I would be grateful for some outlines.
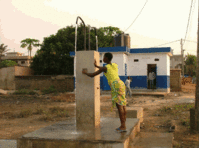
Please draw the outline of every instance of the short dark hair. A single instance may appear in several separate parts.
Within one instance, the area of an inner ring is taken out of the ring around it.
[[[108,58],[109,61],[111,61],[113,57],[113,55],[109,52],[107,52],[107,54],[106,52],[104,56]]]

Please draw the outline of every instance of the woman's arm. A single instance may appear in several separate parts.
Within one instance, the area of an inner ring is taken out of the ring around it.
[[[102,68],[103,68],[103,67],[95,65],[95,67],[100,68],[98,69]]]

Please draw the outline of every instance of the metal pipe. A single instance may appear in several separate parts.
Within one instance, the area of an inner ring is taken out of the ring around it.
[[[95,29],[95,33],[96,41],[96,51],[98,51],[98,42],[97,33],[97,29],[95,27],[91,27]]]
[[[90,50],[90,24],[88,27],[89,31],[88,44],[89,48],[88,46],[88,50]]]
[[[81,20],[84,25],[84,50],[86,50],[86,27],[84,22],[82,18],[78,16],[76,20],[76,26],[78,23],[78,18]]]

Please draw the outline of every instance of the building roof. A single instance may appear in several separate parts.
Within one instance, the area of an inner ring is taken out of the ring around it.
[[[122,47],[118,46],[119,47],[102,47],[98,48],[98,52],[102,53],[107,52],[120,52],[133,54],[140,53],[170,53],[171,56],[171,48],[169,47],[152,48],[138,48],[130,49],[127,47],[126,46]],[[70,56],[72,57],[75,56],[75,52],[73,51],[74,52],[70,52]]]

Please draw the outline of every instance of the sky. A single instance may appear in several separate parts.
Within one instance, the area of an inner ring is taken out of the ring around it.
[[[142,12],[132,26],[127,30],[126,30],[132,23],[137,16],[147,0],[124,0],[120,1],[110,0],[39,0],[0,0],[0,44],[4,43],[11,52],[20,52],[25,54],[23,55],[28,55],[27,48],[21,48],[20,45],[21,40],[28,38],[33,38],[37,39],[42,43],[44,38],[57,33],[58,30],[67,26],[75,25],[77,16],[80,16],[84,21],[86,25],[90,25],[96,28],[110,26],[117,27],[129,34],[131,39],[131,48],[169,47],[173,49],[174,54],[181,54],[181,46],[179,41],[162,46],[157,46],[165,43],[175,41],[185,37],[187,26],[191,3],[191,0],[148,0]],[[196,55],[197,47],[197,37],[198,5],[198,0],[193,0],[194,6],[193,6],[186,39],[193,42],[185,42],[183,47],[184,51],[185,56],[187,53]],[[34,55],[39,48],[33,48],[32,55]]]

